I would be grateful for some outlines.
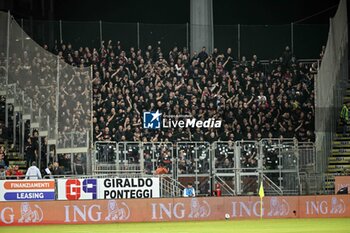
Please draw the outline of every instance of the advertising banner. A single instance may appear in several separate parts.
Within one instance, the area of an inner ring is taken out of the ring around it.
[[[57,182],[58,200],[81,200],[104,199],[123,199],[152,198],[156,198],[160,197],[159,184],[159,178],[104,178],[94,179],[88,178],[90,179],[58,179]]]
[[[350,196],[346,195],[342,195],[326,196],[321,195],[319,196],[307,196],[299,198],[299,205],[300,217],[305,218],[311,217],[312,218],[320,218],[343,217],[350,217]]]
[[[86,200],[64,201],[20,202],[0,202],[0,225],[52,224],[72,224],[95,223],[138,222],[173,221],[212,220],[224,220],[226,214],[230,214],[230,219],[260,219],[260,199],[257,197],[206,197],[204,198],[167,198],[145,199]],[[268,197],[263,198],[262,207],[263,218],[323,218],[350,217],[350,195],[335,195],[333,196],[296,196],[292,197],[288,196]]]
[[[341,189],[347,187],[348,187],[348,192],[350,192],[350,176],[335,176],[335,194]]]
[[[87,178],[89,179],[57,179],[57,199],[60,200],[88,200],[97,199],[97,179],[91,178]]]
[[[50,200],[55,200],[55,180],[0,180],[0,201],[29,201]]]

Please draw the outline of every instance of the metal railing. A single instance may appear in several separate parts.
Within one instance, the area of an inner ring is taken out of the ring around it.
[[[190,49],[190,45],[189,41],[191,29],[200,29],[206,27],[202,25],[192,25],[188,23],[180,24],[147,24],[138,22],[136,23],[123,23],[98,21],[92,22],[52,21],[48,21],[17,19],[18,22],[25,31],[40,44],[48,44],[50,48],[58,47],[61,41],[72,43],[73,47],[99,47],[103,41],[107,45],[109,40],[112,40],[115,45],[119,40],[124,48],[132,47],[144,49],[149,45],[155,46],[161,46],[163,51],[170,51],[175,45],[180,49],[184,47]],[[223,52],[229,47],[233,49],[234,56],[240,58],[245,55],[260,54],[265,56],[264,59],[276,58],[280,56],[285,46],[289,45],[292,52],[298,55],[298,57],[305,57],[318,58],[321,46],[325,44],[328,32],[328,24],[319,25],[313,24],[290,23],[282,25],[213,25],[214,46]],[[272,46],[277,47],[280,52],[276,53],[269,48]],[[25,41],[25,35],[20,39],[20,41]],[[256,34],[260,39],[256,41]]]
[[[265,187],[265,192],[271,195],[272,194],[283,195],[283,191],[282,188],[281,188],[273,182],[270,178],[263,174],[262,175],[262,179],[265,185],[266,185],[270,188],[268,189],[266,188]],[[269,189],[271,189],[273,192],[274,193],[269,193]]]
[[[214,178],[216,182],[216,184],[219,184],[221,189],[222,189],[221,192],[222,192],[222,196],[227,196],[225,195],[232,196],[236,195],[236,193],[234,189],[228,184],[227,183],[225,180],[218,175],[215,175]]]
[[[181,142],[173,143],[113,142],[96,142],[93,157],[93,174],[125,174],[139,176],[156,175],[156,170],[160,164],[166,167],[168,172],[167,176],[185,186],[189,182],[193,183],[198,195],[211,195],[216,183],[220,183],[223,188],[228,195],[254,194],[258,192],[258,184],[262,174],[266,185],[272,194],[279,194],[290,195],[302,193],[302,185],[310,180],[305,180],[305,176],[300,177],[299,173],[308,169],[309,175],[316,174],[317,168],[317,159],[315,155],[315,149],[313,144],[298,143],[295,139],[264,139],[260,141],[216,142],[211,144],[207,142]],[[170,189],[165,192],[170,193]]]
[[[164,197],[180,197],[182,194],[183,189],[184,191],[185,186],[183,185],[175,179],[170,176],[166,175],[161,175],[160,178],[160,186],[161,196]]]

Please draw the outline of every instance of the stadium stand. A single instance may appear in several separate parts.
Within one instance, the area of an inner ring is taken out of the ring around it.
[[[69,43],[61,43],[52,50],[45,44],[41,47],[32,40],[28,40],[21,46],[10,46],[9,93],[25,93],[32,102],[33,116],[30,120],[30,130],[26,129],[24,134],[33,140],[23,148],[32,148],[23,152],[28,159],[28,151],[32,154],[33,147],[42,170],[57,160],[67,175],[83,175],[89,173],[86,169],[92,169],[92,173],[124,170],[141,172],[149,175],[153,174],[158,166],[164,166],[170,175],[178,176],[180,183],[195,182],[197,191],[208,193],[209,171],[213,166],[217,171],[231,174],[233,167],[239,166],[242,171],[256,171],[262,168],[274,171],[266,177],[291,193],[299,193],[299,187],[293,176],[299,172],[296,159],[298,147],[294,142],[310,142],[313,149],[314,135],[314,82],[318,67],[316,63],[303,63],[298,61],[287,46],[278,58],[268,61],[260,61],[257,55],[235,59],[231,47],[222,51],[215,49],[209,55],[204,47],[199,53],[190,54],[186,48],[175,47],[164,53],[160,43],[154,48],[150,45],[144,49],[124,48],[121,42],[103,42],[101,48],[75,48]],[[142,127],[142,113],[146,111],[154,111],[158,109],[167,115],[190,115],[200,119],[216,118],[223,120],[223,126],[219,129],[177,129],[147,130]],[[256,176],[243,178],[243,192],[247,193],[256,191]],[[18,35],[24,34],[21,28],[13,21],[13,34]],[[104,142],[106,146],[96,144],[92,151],[87,152],[94,142]],[[289,165],[292,172],[282,174],[281,170]],[[39,121],[40,137],[35,129],[35,123]],[[93,133],[93,142],[88,136],[90,129]],[[29,77],[34,80],[30,82],[22,77]],[[209,151],[216,151],[213,157]],[[16,94],[11,96],[17,101]],[[234,188],[232,183],[227,189]],[[56,146],[53,152],[49,148]],[[310,162],[315,164],[315,158]],[[281,175],[276,177],[278,171]]]
[[[166,141],[190,141],[204,140],[210,142],[219,140],[224,141],[248,140],[266,138],[296,138],[300,141],[314,142],[315,138],[314,133],[314,78],[317,71],[317,64],[305,64],[298,62],[287,46],[280,57],[266,65],[261,64],[256,54],[248,61],[244,55],[240,61],[235,61],[230,48],[224,53],[214,49],[213,54],[207,54],[204,50],[191,56],[185,48],[181,50],[175,46],[171,51],[162,52],[161,47],[153,48],[149,46],[144,50],[137,50],[133,47],[124,49],[119,41],[115,44],[111,40],[99,49],[93,48],[80,48],[76,50],[72,48],[71,44],[62,44],[55,49],[59,56],[63,57],[67,63],[75,66],[88,65],[93,65],[94,75],[93,81],[94,133],[94,141],[133,141],[153,142]],[[180,114],[196,116],[200,118],[214,117],[223,120],[224,127],[219,130],[193,130],[171,129],[159,131],[142,130],[141,113],[145,110],[150,111],[160,109],[164,113],[169,115]]]
[[[260,140],[264,138],[296,138],[302,142],[313,142],[315,138],[314,133],[314,77],[317,71],[317,65],[298,62],[287,46],[278,59],[272,60],[267,64],[262,64],[255,54],[249,61],[244,56],[236,62],[229,47],[224,54],[215,49],[212,54],[207,54],[204,48],[200,53],[191,56],[185,47],[181,51],[176,47],[164,55],[160,46],[154,49],[150,45],[144,51],[133,48],[123,49],[119,40],[115,45],[111,40],[99,49],[86,47],[75,50],[71,44],[62,44],[54,49],[60,59],[73,66],[77,67],[78,71],[65,70],[66,65],[62,65],[65,74],[62,79],[59,112],[59,133],[74,129],[78,132],[89,127],[89,119],[79,119],[80,112],[90,108],[82,100],[88,87],[87,83],[89,79],[86,69],[79,73],[79,67],[93,66],[93,141],[131,141],[154,142],[201,141],[213,142],[218,141]],[[218,130],[214,129],[207,130],[201,129],[192,130],[172,129],[164,129],[160,131],[142,129],[141,112],[159,109],[168,115],[180,114],[198,116],[203,119],[213,117],[223,120],[223,128]],[[41,60],[39,52],[32,57],[34,62],[47,63],[46,70],[33,71],[47,77],[56,76],[53,62],[55,58]],[[20,59],[14,59],[11,67],[31,75],[33,70],[25,70],[25,64],[29,57],[27,51],[23,51],[23,66]],[[47,95],[37,96],[29,83],[24,84],[34,97],[34,103],[44,102],[45,96],[55,97],[55,90],[46,89]],[[252,152],[242,156],[244,167],[257,166]],[[64,148],[72,139],[65,134],[60,133],[58,146]],[[226,167],[234,161],[226,156],[216,161],[218,167]],[[70,158],[63,153],[59,160],[64,167],[70,167]],[[47,141],[42,141],[41,158],[47,158]],[[83,134],[74,137],[75,143],[87,144]],[[50,80],[45,80],[37,85],[44,90]],[[56,106],[53,97],[47,107]],[[53,157],[49,161],[43,160],[42,164],[52,163]],[[183,167],[190,173],[192,165]],[[49,49],[45,44],[43,49]],[[53,112],[47,108],[46,112]],[[73,109],[72,114],[68,109]],[[171,166],[166,167],[171,171]],[[85,78],[80,77],[87,74]],[[37,138],[34,143],[38,143]]]

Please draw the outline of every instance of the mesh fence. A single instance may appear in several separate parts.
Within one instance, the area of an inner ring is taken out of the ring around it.
[[[241,30],[240,35],[241,39],[241,56],[251,57],[255,53],[263,59],[273,59],[281,56],[281,53],[287,45],[291,46],[291,34],[290,25],[241,25]]]
[[[339,119],[341,105],[343,104],[343,98],[346,88],[348,85],[348,35],[347,12],[347,1],[344,0],[340,1],[336,15],[330,21],[329,33],[326,47],[321,65],[319,69],[315,85],[315,105],[316,109],[315,117],[316,139],[317,156],[323,158],[326,162],[333,145],[331,144],[333,135],[336,131],[337,120]],[[326,170],[326,163],[322,165]]]
[[[42,46],[45,44],[52,45],[52,47],[55,43],[60,40],[60,30],[59,21],[46,21],[36,20],[20,19],[16,19],[18,23],[27,34],[35,41],[40,45]]]
[[[294,51],[300,58],[301,54],[304,58],[318,58],[320,55],[320,46],[326,45],[328,32],[328,25],[318,24],[295,24],[293,29]]]
[[[57,60],[56,56],[46,50],[39,45],[26,34],[15,20],[12,18],[10,25],[10,37],[9,52],[10,60],[8,78],[9,84],[16,84],[16,88],[19,90],[23,90],[26,97],[32,99],[32,121],[40,124],[40,130],[45,131],[55,132],[54,124],[50,125],[50,130],[47,121],[55,122],[56,118],[56,94],[57,90],[56,86],[57,68]],[[53,134],[51,138],[55,138]]]
[[[238,53],[239,40],[238,37],[238,26],[236,25],[215,25],[214,28],[214,37],[215,35],[214,42],[214,48],[215,48],[219,49],[217,50],[225,53],[227,48],[231,48],[234,55],[234,60],[236,60],[240,57]]]
[[[63,61],[59,61],[59,79],[58,83],[60,90],[59,89],[58,112],[58,131],[59,137],[58,148],[67,148],[88,147],[88,133],[90,129],[91,115],[91,75],[90,68],[83,67],[74,67],[69,65]]]
[[[0,12],[0,35],[1,39],[0,44],[0,82],[2,87],[8,82],[7,90],[8,94],[7,97],[13,99],[14,107],[21,107],[23,115],[30,115],[30,121],[38,126],[39,134],[47,135],[48,139],[57,140],[57,149],[64,148],[76,148],[83,147],[87,148],[89,137],[91,118],[91,81],[90,68],[83,65],[80,67],[75,67],[66,63],[57,56],[48,51],[48,47],[42,47],[37,43],[25,32],[14,18],[7,22],[8,14]],[[37,31],[31,32],[34,37],[36,36],[39,42],[43,42],[50,39],[56,40],[57,34],[41,34],[48,28],[54,28],[53,32],[57,31],[57,25],[49,23],[43,24],[38,23]],[[90,39],[82,34],[79,36],[84,37],[85,42],[81,40],[77,39],[76,43],[81,44],[91,41],[98,41],[92,34]],[[74,37],[75,33],[69,33],[69,30],[76,30],[76,33],[80,33],[78,26],[70,25],[72,27],[66,27],[67,33]],[[29,22],[19,21],[25,27]],[[7,25],[11,34],[7,34]],[[6,59],[8,55],[9,61],[7,65]],[[5,70],[8,64],[8,74]],[[44,35],[40,39],[38,35]],[[6,42],[9,35],[9,43]]]
[[[172,48],[176,46],[180,49],[184,47],[189,47],[191,29],[205,30],[204,26],[185,24],[157,24],[101,22],[103,21],[89,22],[53,21],[28,20],[16,19],[27,34],[41,45],[47,44],[50,49],[53,49],[59,45],[61,38],[65,44],[71,44],[73,48],[100,48],[101,42],[112,40],[114,44],[119,40],[124,51],[128,51],[130,47],[138,48],[145,50],[147,46],[151,45],[154,49],[161,47],[163,53],[168,53]],[[221,52],[225,52],[227,48],[232,48],[235,58],[248,57],[256,53],[260,59],[274,59],[280,56],[286,46],[292,47],[297,58],[319,58],[321,47],[326,44],[329,24],[286,24],[284,25],[214,25],[214,47]]]
[[[140,24],[139,29],[140,47],[143,51],[146,47],[150,45],[154,48],[161,47],[163,51],[161,52],[165,53],[169,52],[172,48],[177,47],[181,49],[184,47],[187,47],[187,41],[186,37],[187,33],[186,26],[185,24],[171,24],[167,25],[163,24]]]
[[[6,13],[0,12],[0,32],[3,32],[1,33],[0,34],[0,90],[1,90],[5,87],[6,83],[7,73],[7,66],[6,62],[7,54],[7,19],[8,17]]]
[[[102,38],[107,41],[111,40],[115,43],[118,41],[122,42],[123,47],[122,48],[122,49],[126,49],[132,47],[137,48],[138,46],[138,36],[137,24],[129,23],[120,23],[102,22]]]
[[[69,22],[63,21],[62,24],[62,37],[64,41],[69,42],[76,48],[77,47],[98,47],[100,44],[99,22]]]

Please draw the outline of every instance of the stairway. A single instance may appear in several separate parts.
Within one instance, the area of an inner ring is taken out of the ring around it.
[[[26,160],[15,150],[13,149],[15,148],[10,148],[7,152],[7,154],[9,162],[9,166],[13,166],[17,165],[19,166],[19,170],[25,175],[26,171]],[[22,178],[24,178],[23,176]]]
[[[19,117],[18,119],[19,113],[14,116],[14,112],[21,112],[21,108],[15,98],[19,98],[13,91],[16,86],[12,85],[12,92],[5,96],[6,92],[0,86],[0,125],[1,129],[0,136],[0,146],[4,146],[6,151],[7,158],[9,162],[9,166],[13,166],[18,165],[20,170],[24,175],[26,171],[26,161],[24,158],[23,154],[20,153],[20,147],[19,140],[21,132],[18,126],[19,124]],[[17,121],[16,126],[16,134],[18,138],[15,143],[13,131],[14,127],[14,120],[15,116]],[[8,104],[8,128],[5,127],[6,109],[6,104]]]
[[[334,175],[343,175],[347,173],[350,174],[350,123],[348,121],[346,134],[343,134],[343,124],[339,121],[335,137],[334,137],[332,144],[332,149],[331,154],[329,158],[328,167],[327,178],[325,181],[325,190],[328,192],[334,193]],[[344,97],[344,102],[349,104],[350,100],[350,88],[348,88]]]

